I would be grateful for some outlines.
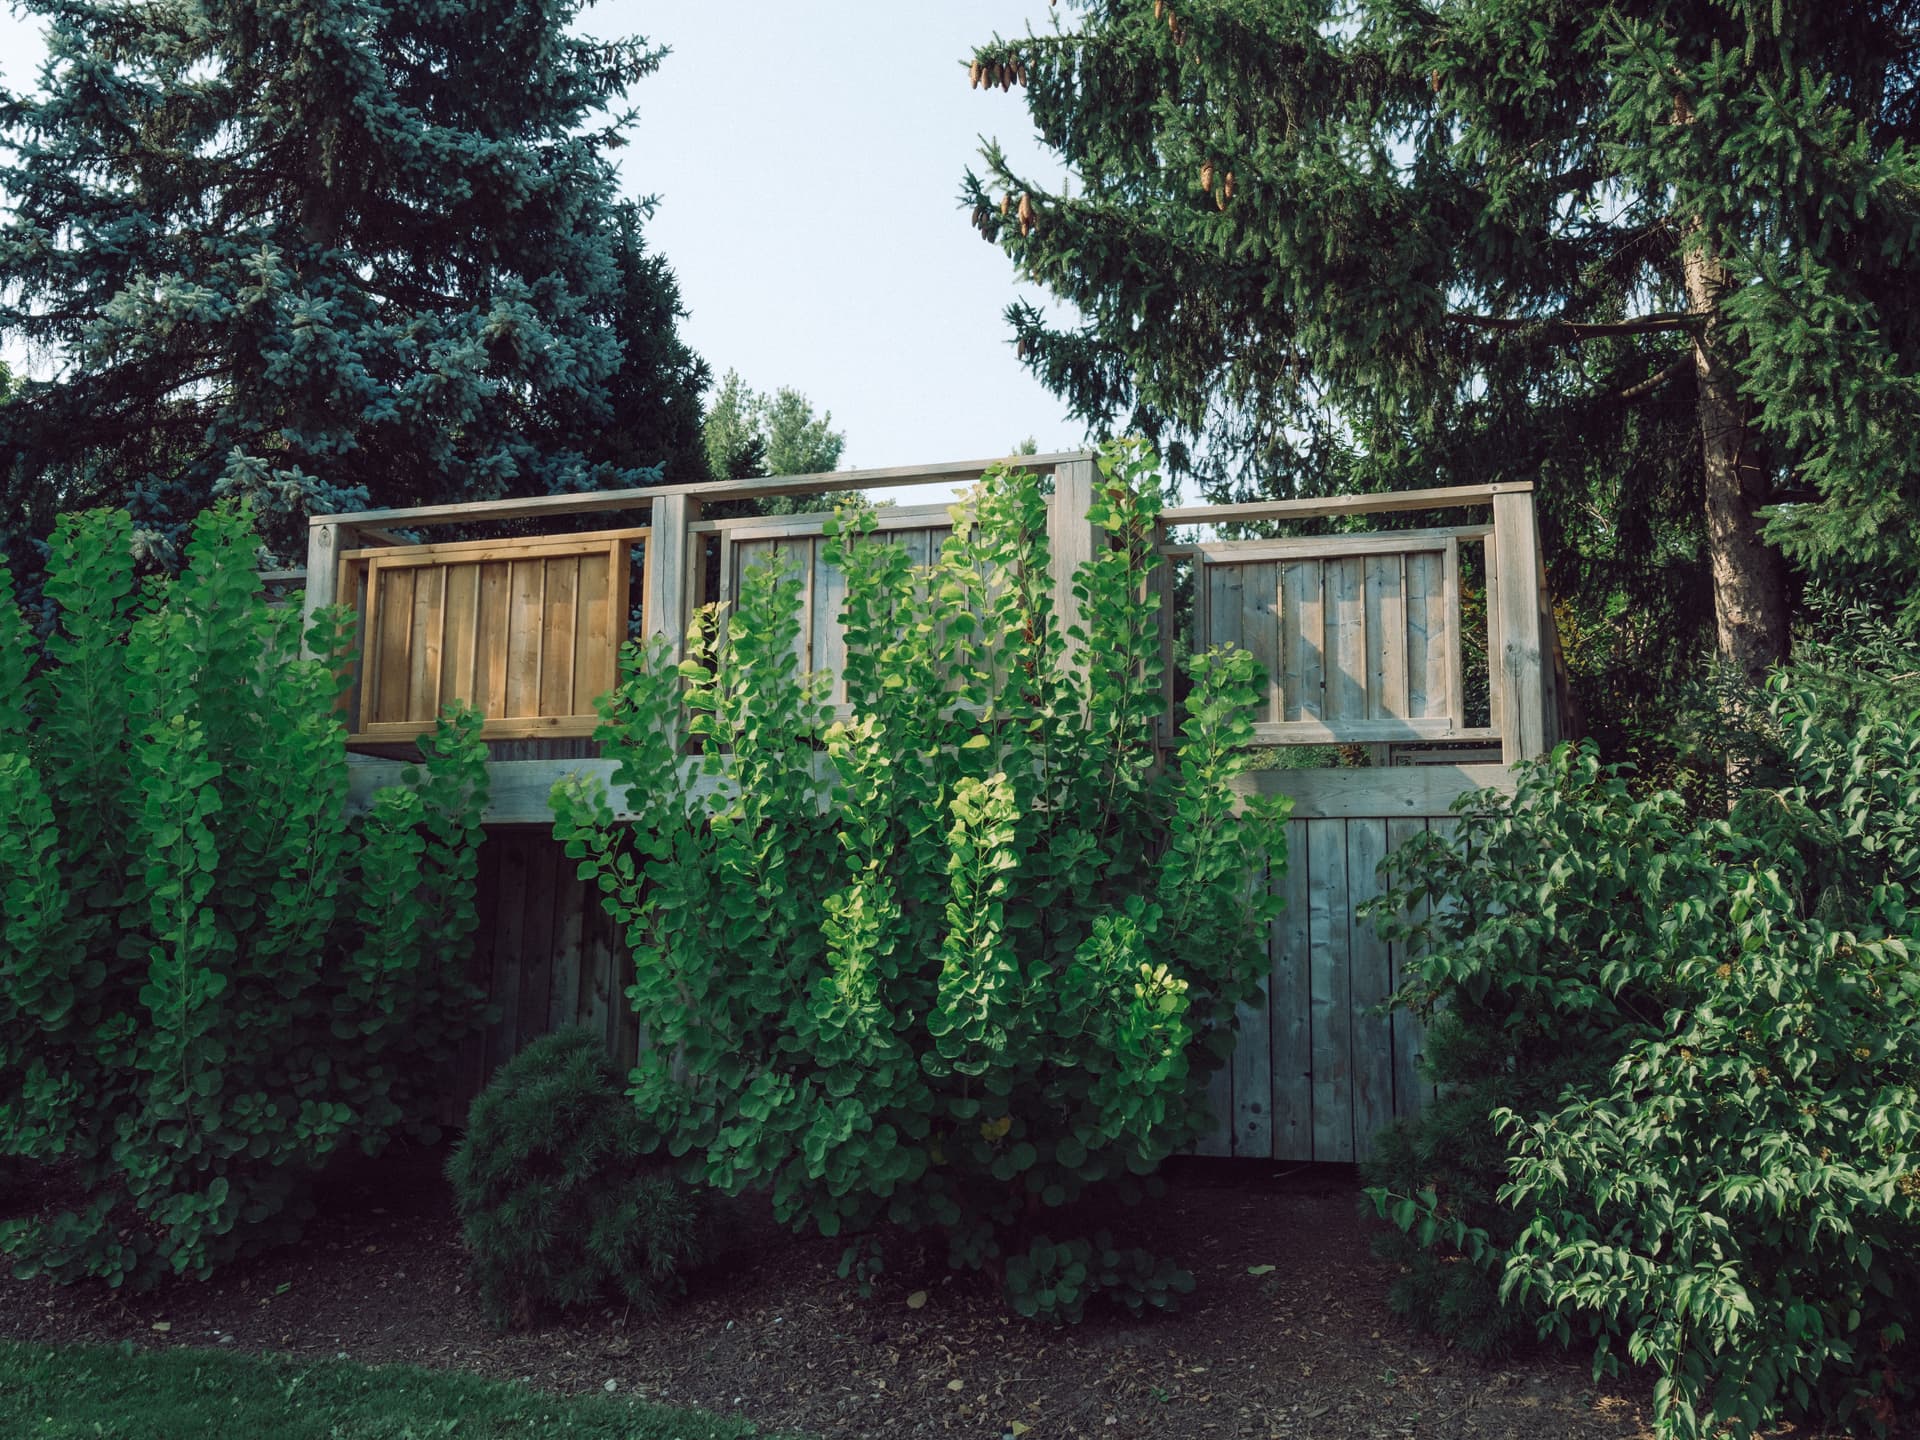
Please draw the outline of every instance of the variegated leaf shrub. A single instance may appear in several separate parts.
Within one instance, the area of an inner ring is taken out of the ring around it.
[[[144,1283],[171,1272],[204,1276],[222,1263],[298,1233],[310,1177],[342,1150],[372,1150],[429,1115],[441,1069],[484,1005],[463,977],[487,779],[476,714],[452,709],[422,742],[425,764],[406,784],[381,790],[363,819],[348,818],[345,732],[335,706],[342,686],[332,665],[301,657],[298,606],[270,607],[256,575],[254,529],[245,511],[221,507],[199,518],[179,578],[136,586],[128,514],[104,511],[64,516],[52,539],[45,590],[54,618],[43,661],[0,569],[0,1152],[68,1169],[73,1203],[0,1225],[0,1243],[20,1274]],[[317,621],[322,654],[339,651],[347,615],[328,610]]]
[[[1177,750],[1164,764],[1154,742],[1163,684],[1153,535],[1161,482],[1139,450],[1104,455],[1092,519],[1107,542],[1072,580],[1086,624],[1067,634],[1055,614],[1045,498],[1033,476],[997,469],[955,513],[957,529],[928,569],[876,533],[872,513],[851,507],[832,529],[828,558],[845,574],[845,714],[828,706],[825,677],[798,673],[796,579],[774,568],[751,569],[725,626],[676,669],[658,646],[632,646],[599,735],[637,819],[615,824],[605,791],[579,778],[556,787],[557,832],[624,932],[636,958],[632,1003],[649,1043],[632,1075],[632,1095],[663,1145],[696,1178],[730,1193],[767,1190],[784,1222],[851,1240],[845,1265],[867,1277],[880,1265],[880,1223],[943,1236],[953,1266],[994,1272],[1021,1313],[1076,1319],[1090,1295],[1162,1307],[1193,1282],[1169,1261],[1108,1232],[1117,1203],[1140,1199],[1162,1161],[1210,1127],[1205,1083],[1232,1051],[1236,1006],[1258,1000],[1272,900],[1263,875],[1284,866],[1284,805],[1236,796],[1260,671],[1244,651],[1200,656]]]

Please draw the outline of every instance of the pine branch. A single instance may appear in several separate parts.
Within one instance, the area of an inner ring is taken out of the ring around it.
[[[1492,331],[1538,330],[1542,338],[1558,343],[1594,338],[1656,333],[1690,329],[1704,321],[1702,315],[1690,312],[1665,312],[1617,322],[1576,322],[1560,317],[1498,317],[1451,311],[1446,317],[1449,322]]]
[[[1692,356],[1683,356],[1649,377],[1621,391],[1617,397],[1620,402],[1630,402],[1654,391],[1683,372],[1692,362]]]

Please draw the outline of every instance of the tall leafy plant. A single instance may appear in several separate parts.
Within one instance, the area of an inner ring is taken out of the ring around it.
[[[1153,536],[1161,482],[1142,452],[1117,448],[1104,455],[1092,521],[1107,541],[1072,580],[1085,626],[1065,630],[1054,610],[1046,500],[1032,476],[996,469],[954,513],[954,532],[928,567],[879,534],[869,511],[845,509],[831,530],[827,558],[845,574],[845,708],[828,704],[828,677],[799,673],[797,589],[777,567],[751,569],[721,631],[676,670],[658,647],[631,646],[599,735],[638,818],[618,825],[599,786],[576,778],[555,789],[556,830],[625,932],[638,962],[631,1000],[651,1042],[632,1074],[632,1093],[666,1148],[696,1176],[730,1192],[767,1189],[783,1221],[854,1240],[846,1263],[869,1274],[879,1263],[878,1222],[944,1236],[952,1265],[996,1272],[1023,1313],[1076,1318],[1090,1294],[1164,1306],[1191,1278],[1103,1230],[1115,1202],[1139,1199],[1160,1161],[1207,1129],[1206,1078],[1232,1051],[1235,1007],[1258,996],[1271,898],[1253,878],[1284,863],[1284,804],[1242,800],[1234,789],[1259,671],[1244,651],[1202,657],[1176,754],[1163,765],[1154,736],[1162,698]]]
[[[1415,1260],[1401,1302],[1430,1320],[1471,1319],[1482,1338],[1521,1325],[1563,1342],[1594,1336],[1601,1369],[1625,1359],[1655,1368],[1658,1429],[1663,1438],[1755,1433],[1783,1416],[1886,1428],[1920,1386],[1920,863],[1920,649],[1884,629],[1811,649],[1771,681],[1750,785],[1723,814],[1695,821],[1674,794],[1636,795],[1625,774],[1603,770],[1591,753],[1562,752],[1523,781],[1517,796],[1467,816],[1458,843],[1405,851],[1383,913],[1423,899],[1443,901],[1399,933],[1422,947],[1406,999],[1438,1015],[1438,1075],[1457,1084],[1452,1097],[1384,1148],[1374,1199],[1406,1236]]]
[[[82,1199],[55,1215],[0,1226],[0,1242],[21,1272],[142,1282],[171,1271],[198,1274],[297,1230],[307,1179],[343,1148],[378,1149],[400,1127],[425,1116],[434,1075],[478,1016],[481,998],[462,978],[487,782],[476,714],[451,709],[422,743],[425,770],[377,794],[365,818],[350,820],[339,680],[330,664],[300,656],[299,611],[267,604],[254,570],[257,540],[244,508],[218,508],[196,522],[181,576],[137,594],[129,516],[107,511],[66,516],[52,539],[46,590],[58,617],[39,676],[30,679],[32,644],[0,567],[0,1048],[0,1147],[16,1156],[71,1165]],[[314,633],[320,653],[338,653],[345,615],[323,611]]]

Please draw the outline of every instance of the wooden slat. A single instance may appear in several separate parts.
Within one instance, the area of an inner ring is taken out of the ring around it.
[[[1228,645],[1241,646],[1243,638],[1245,571],[1241,566],[1207,566],[1199,572],[1205,578],[1207,593],[1204,644],[1207,649]]]
[[[496,1017],[489,1028],[486,1071],[489,1075],[515,1053],[519,1024],[521,971],[525,952],[525,930],[529,842],[538,837],[528,832],[506,832],[490,835],[488,843],[499,846],[498,876],[499,896],[494,921],[496,929],[490,990]]]
[[[1393,1112],[1395,1116],[1409,1116],[1417,1113],[1425,1104],[1424,1084],[1420,1072],[1424,1051],[1425,1036],[1417,1016],[1405,1009],[1395,1009],[1391,1018],[1393,1061]],[[1387,841],[1390,854],[1427,830],[1428,820],[1416,818],[1397,818],[1387,821]],[[1406,982],[1406,945],[1397,941],[1389,947],[1392,987],[1397,993]],[[1423,918],[1417,912],[1413,918]]]
[[[1501,495],[1494,500],[1496,533],[1490,545],[1498,551],[1498,563],[1503,582],[1498,604],[1500,631],[1499,668],[1503,677],[1502,708],[1494,721],[1502,731],[1505,761],[1510,764],[1540,756],[1546,749],[1546,692],[1538,578],[1541,570],[1531,495]]]
[[[1175,506],[1165,509],[1159,518],[1162,526],[1236,522],[1262,519],[1289,520],[1490,505],[1496,495],[1507,493],[1531,494],[1531,482],[1502,483],[1332,497],[1263,501],[1224,505]]]
[[[1310,916],[1310,856],[1306,821],[1293,819],[1286,824],[1287,870],[1275,883],[1284,888],[1286,907],[1271,925],[1272,970],[1268,987],[1271,1021],[1273,1158],[1280,1160],[1305,1162],[1313,1160],[1312,1017]]]
[[[1313,1147],[1313,1159],[1322,1162],[1351,1162],[1354,1158],[1352,1034],[1349,945],[1351,909],[1348,902],[1346,820],[1308,820],[1309,886],[1309,926]]]
[[[836,518],[836,510],[777,516],[744,516],[694,522],[688,529],[694,534],[730,533],[737,538],[763,538],[819,535],[827,521]],[[873,530],[880,533],[895,530],[937,528],[947,524],[955,506],[953,502],[912,506],[888,505],[872,511]]]
[[[1405,556],[1407,715],[1434,719],[1448,716],[1444,590],[1445,551],[1438,553]]]
[[[1446,712],[1457,724],[1465,725],[1464,664],[1465,635],[1463,630],[1461,596],[1461,567],[1458,544],[1448,546],[1444,559],[1444,593],[1443,598],[1446,651],[1441,662],[1445,665]]]
[[[574,716],[594,713],[595,702],[613,688],[615,658],[618,645],[613,617],[614,601],[611,588],[615,552],[624,567],[624,550],[613,546],[612,551],[580,556],[577,580],[577,624],[572,668],[572,689],[567,705]]]
[[[1497,730],[1505,720],[1504,669],[1502,662],[1500,560],[1497,546],[1490,542],[1484,545],[1486,636],[1486,652],[1489,677],[1490,724]]]
[[[556,877],[564,856],[550,834],[533,834],[527,837],[526,890],[524,944],[519,971],[519,997],[513,1043],[515,1054],[547,1029],[554,964]]]
[[[605,913],[597,886],[587,886],[584,895],[582,975],[579,1022],[601,1037],[607,1046],[609,1055],[613,1053],[615,1016],[626,1009],[626,996],[616,985],[614,958],[615,946],[611,918]]]
[[[814,668],[827,670],[834,676],[830,700],[837,705],[845,703],[846,695],[843,673],[845,665],[845,637],[842,613],[846,598],[846,580],[843,571],[827,562],[824,543],[815,542],[811,552],[812,584],[814,600],[809,648]]]
[[[598,550],[614,540],[630,543],[649,534],[649,527],[631,527],[620,529],[534,537],[433,543],[347,551],[342,559],[379,558],[383,568],[391,569],[580,554]]]
[[[1368,718],[1378,719],[1405,719],[1407,715],[1407,688],[1406,627],[1400,555],[1369,556],[1363,563]]]
[[[539,716],[544,607],[545,563],[537,558],[510,562],[509,613],[506,631],[506,688],[504,709],[498,713],[502,719],[524,719]]]
[[[577,556],[547,558],[544,562],[541,627],[542,632],[538,711],[541,715],[572,714],[575,685],[574,664],[579,623],[579,560]]]
[[[1092,507],[1096,468],[1092,459],[1075,459],[1058,465],[1054,471],[1054,491],[1048,502],[1048,538],[1053,567],[1055,617],[1063,637],[1076,628],[1086,629],[1079,602],[1072,589],[1078,568],[1093,557],[1098,538],[1088,518]],[[1078,643],[1069,638],[1064,652],[1071,663]]]
[[[1272,564],[1252,564],[1243,567],[1241,643],[1263,669],[1266,678],[1264,699],[1256,713],[1259,719],[1277,721],[1283,718],[1283,675],[1281,669],[1281,608],[1279,592],[1279,566]]]
[[[439,712],[439,688],[443,643],[445,569],[436,567],[414,572],[412,630],[409,642],[406,719],[431,723]]]
[[[1271,1158],[1273,1147],[1273,1071],[1271,998],[1265,986],[1253,1002],[1236,1005],[1236,1044],[1230,1063],[1232,1078],[1232,1118],[1231,1151],[1236,1156],[1264,1159]],[[1270,882],[1265,872],[1249,877],[1249,886],[1264,886]],[[1271,958],[1269,954],[1267,972],[1271,975]]]
[[[1235,540],[1210,540],[1187,544],[1163,544],[1161,553],[1203,553],[1211,564],[1238,564],[1392,554],[1441,552],[1449,542],[1489,535],[1493,527],[1484,525],[1416,530],[1356,533],[1336,535]]]
[[[448,567],[444,572],[444,608],[443,641],[439,694],[442,705],[458,700],[473,703],[476,695],[476,654],[480,638],[478,624],[480,568],[478,564],[466,563]]]
[[[1322,717],[1329,723],[1367,719],[1367,693],[1365,598],[1363,561],[1356,559],[1339,559],[1325,563],[1325,709]]]
[[[341,554],[347,535],[340,524],[315,521],[309,527],[301,628],[303,653],[310,653],[304,643],[318,609],[337,603]]]
[[[587,983],[584,971],[584,936],[585,908],[593,899],[576,875],[574,864],[566,858],[558,842],[550,839],[548,844],[556,853],[554,888],[555,910],[552,977],[550,982],[546,1029],[551,1032],[576,1024],[583,986]]]
[[[1286,564],[1283,573],[1283,641],[1285,660],[1285,707],[1280,719],[1287,721],[1320,720],[1324,706],[1324,675],[1322,655],[1325,638],[1321,561],[1310,560]]]
[[[377,565],[369,571],[370,588],[377,592],[378,631],[373,634],[375,656],[371,668],[374,686],[373,721],[403,721],[409,717],[410,648],[413,630],[413,596],[415,572],[401,571],[390,574]]]
[[[1374,1136],[1391,1121],[1394,1113],[1394,1052],[1391,1019],[1381,1011],[1392,991],[1391,959],[1374,926],[1354,913],[1380,892],[1377,868],[1387,849],[1387,820],[1369,818],[1346,821],[1350,979],[1354,1136],[1354,1159],[1363,1161],[1372,1154]]]
[[[497,722],[507,716],[507,677],[509,622],[511,611],[511,564],[502,562],[481,564],[476,618],[477,636],[475,702],[489,722]]]

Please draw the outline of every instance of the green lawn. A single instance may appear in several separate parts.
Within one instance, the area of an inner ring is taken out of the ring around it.
[[[58,1347],[0,1342],[0,1436],[17,1440],[329,1440],[464,1440],[509,1437],[521,1440],[734,1440],[759,1433],[744,1422],[612,1397],[564,1400],[520,1386],[405,1367],[371,1368],[346,1362],[269,1359],[192,1350],[141,1352],[125,1347]]]

